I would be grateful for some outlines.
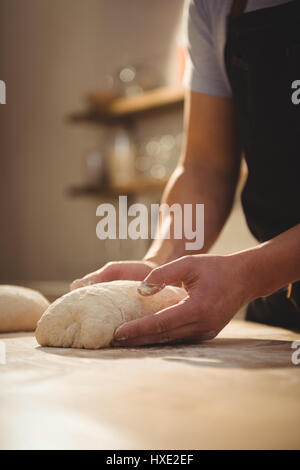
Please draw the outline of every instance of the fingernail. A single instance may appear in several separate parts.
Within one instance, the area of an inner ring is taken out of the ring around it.
[[[129,338],[126,336],[122,336],[118,337],[118,335],[115,339],[115,342],[120,342],[125,341]]]
[[[114,341],[120,342],[118,341],[124,341],[128,339],[128,335],[127,337],[122,331],[120,326],[119,328],[117,328],[114,334]]]
[[[74,280],[71,284],[71,288],[76,288],[80,282],[80,279],[78,279]]]
[[[143,282],[142,281],[137,289],[139,294],[145,296],[153,295],[154,294],[162,290],[166,285],[165,283],[160,284],[148,283],[144,281]]]
[[[76,288],[87,287],[95,284],[93,280],[89,280],[79,279],[72,283],[72,287],[78,289]]]

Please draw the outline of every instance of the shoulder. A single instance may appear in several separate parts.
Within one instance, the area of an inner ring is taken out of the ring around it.
[[[219,96],[231,97],[231,93],[230,88],[224,67],[224,61],[223,54],[225,39],[225,33],[226,17],[231,7],[232,0],[189,0],[187,15],[187,43],[188,57],[184,83],[187,88],[201,93],[212,94]]]
[[[213,23],[214,19],[218,18],[222,16],[226,17],[230,10],[232,4],[232,0],[188,0],[188,6],[189,14],[193,16],[198,16],[208,23]]]
[[[187,31],[189,38],[197,36],[204,36],[206,40],[209,40],[213,43],[216,38],[218,38],[226,23],[226,18],[231,8],[232,0],[189,0],[186,13],[187,19]]]

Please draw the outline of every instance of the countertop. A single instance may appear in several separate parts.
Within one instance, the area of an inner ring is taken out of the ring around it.
[[[6,364],[0,364],[0,449],[191,449],[300,448],[300,365],[292,364],[292,342],[300,339],[300,334],[281,329],[233,320],[216,339],[210,342],[184,346],[147,347],[135,349],[76,350],[39,347],[32,333],[0,335],[0,349],[6,349]]]

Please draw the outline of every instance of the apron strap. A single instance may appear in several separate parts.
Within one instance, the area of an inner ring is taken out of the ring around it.
[[[231,9],[229,15],[231,17],[235,17],[240,15],[244,12],[247,5],[247,0],[233,0]]]

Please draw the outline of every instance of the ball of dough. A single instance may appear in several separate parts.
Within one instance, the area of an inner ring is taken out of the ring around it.
[[[48,307],[49,303],[43,295],[36,291],[25,287],[6,285],[0,285],[0,332],[32,331],[34,331],[38,321],[41,317],[43,313]]]
[[[36,332],[36,338],[40,345],[44,346],[65,347],[96,349],[109,346],[113,338],[116,328],[122,324],[140,317],[153,314],[164,308],[179,302],[186,296],[185,290],[180,288],[168,286],[158,293],[149,297],[142,296],[136,291],[140,283],[136,281],[114,281],[83,287],[70,292],[55,301],[44,314],[38,324]]]

